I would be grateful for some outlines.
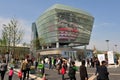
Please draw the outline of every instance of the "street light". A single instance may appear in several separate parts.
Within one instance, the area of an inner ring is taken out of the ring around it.
[[[117,45],[115,45],[116,53],[117,51]]]
[[[107,51],[109,51],[109,40],[106,40],[107,44]]]

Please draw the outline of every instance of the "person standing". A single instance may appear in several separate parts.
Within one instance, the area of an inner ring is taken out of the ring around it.
[[[97,80],[109,80],[109,76],[108,78],[109,73],[106,66],[107,65],[106,61],[102,61],[102,65],[98,67],[98,73]]]
[[[11,67],[9,72],[9,76],[8,80],[12,80],[12,77],[14,73],[13,68],[14,67]]]
[[[73,62],[75,61],[71,62],[71,66],[69,68],[68,75],[70,79],[71,80],[76,80],[76,76],[74,75],[76,75],[77,67],[75,66],[75,62]]]
[[[4,76],[7,70],[7,64],[5,60],[3,60],[3,62],[0,67],[1,75],[1,80],[4,80]]]
[[[80,75],[81,80],[88,80],[88,77],[87,70],[85,66],[85,60],[82,60],[82,64],[79,69]]]

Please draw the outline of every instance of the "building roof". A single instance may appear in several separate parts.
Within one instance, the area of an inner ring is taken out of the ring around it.
[[[83,10],[75,8],[68,6],[60,4],[56,4],[46,10],[44,13],[54,9],[58,9],[71,11],[74,12],[81,13],[89,16],[93,16],[91,14]]]

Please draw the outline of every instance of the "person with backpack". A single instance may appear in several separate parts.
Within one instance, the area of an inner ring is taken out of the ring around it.
[[[7,70],[7,65],[6,60],[3,60],[3,62],[0,67],[1,75],[1,80],[4,80],[4,76]]]
[[[20,80],[22,80],[22,73],[21,69],[18,73],[18,76]]]
[[[9,72],[9,76],[8,80],[12,80],[12,77],[14,73],[13,68],[14,67],[11,67]]]
[[[33,63],[29,60],[27,60],[26,68],[27,78],[28,80],[29,78],[29,76],[30,68],[32,64]]]
[[[71,80],[76,80],[76,76],[74,75],[76,75],[77,67],[75,66],[75,62],[73,62],[75,61],[71,62],[71,66],[69,68],[68,75],[70,79]]]
[[[82,60],[82,64],[79,69],[80,75],[81,80],[88,80],[88,77],[87,70],[85,66],[85,60]]]

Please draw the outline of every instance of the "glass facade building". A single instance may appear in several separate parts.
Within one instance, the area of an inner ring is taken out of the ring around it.
[[[32,28],[35,30],[32,30],[32,37],[33,39],[37,38],[41,39],[39,41],[41,47],[44,45],[42,44],[46,45],[51,48],[53,47],[60,48],[58,47],[69,46],[79,46],[88,45],[89,43],[90,38],[92,30],[94,19],[94,17],[92,15],[85,11],[68,6],[63,5],[59,4],[55,4],[57,5],[54,5],[48,9],[36,20],[32,26]]]

